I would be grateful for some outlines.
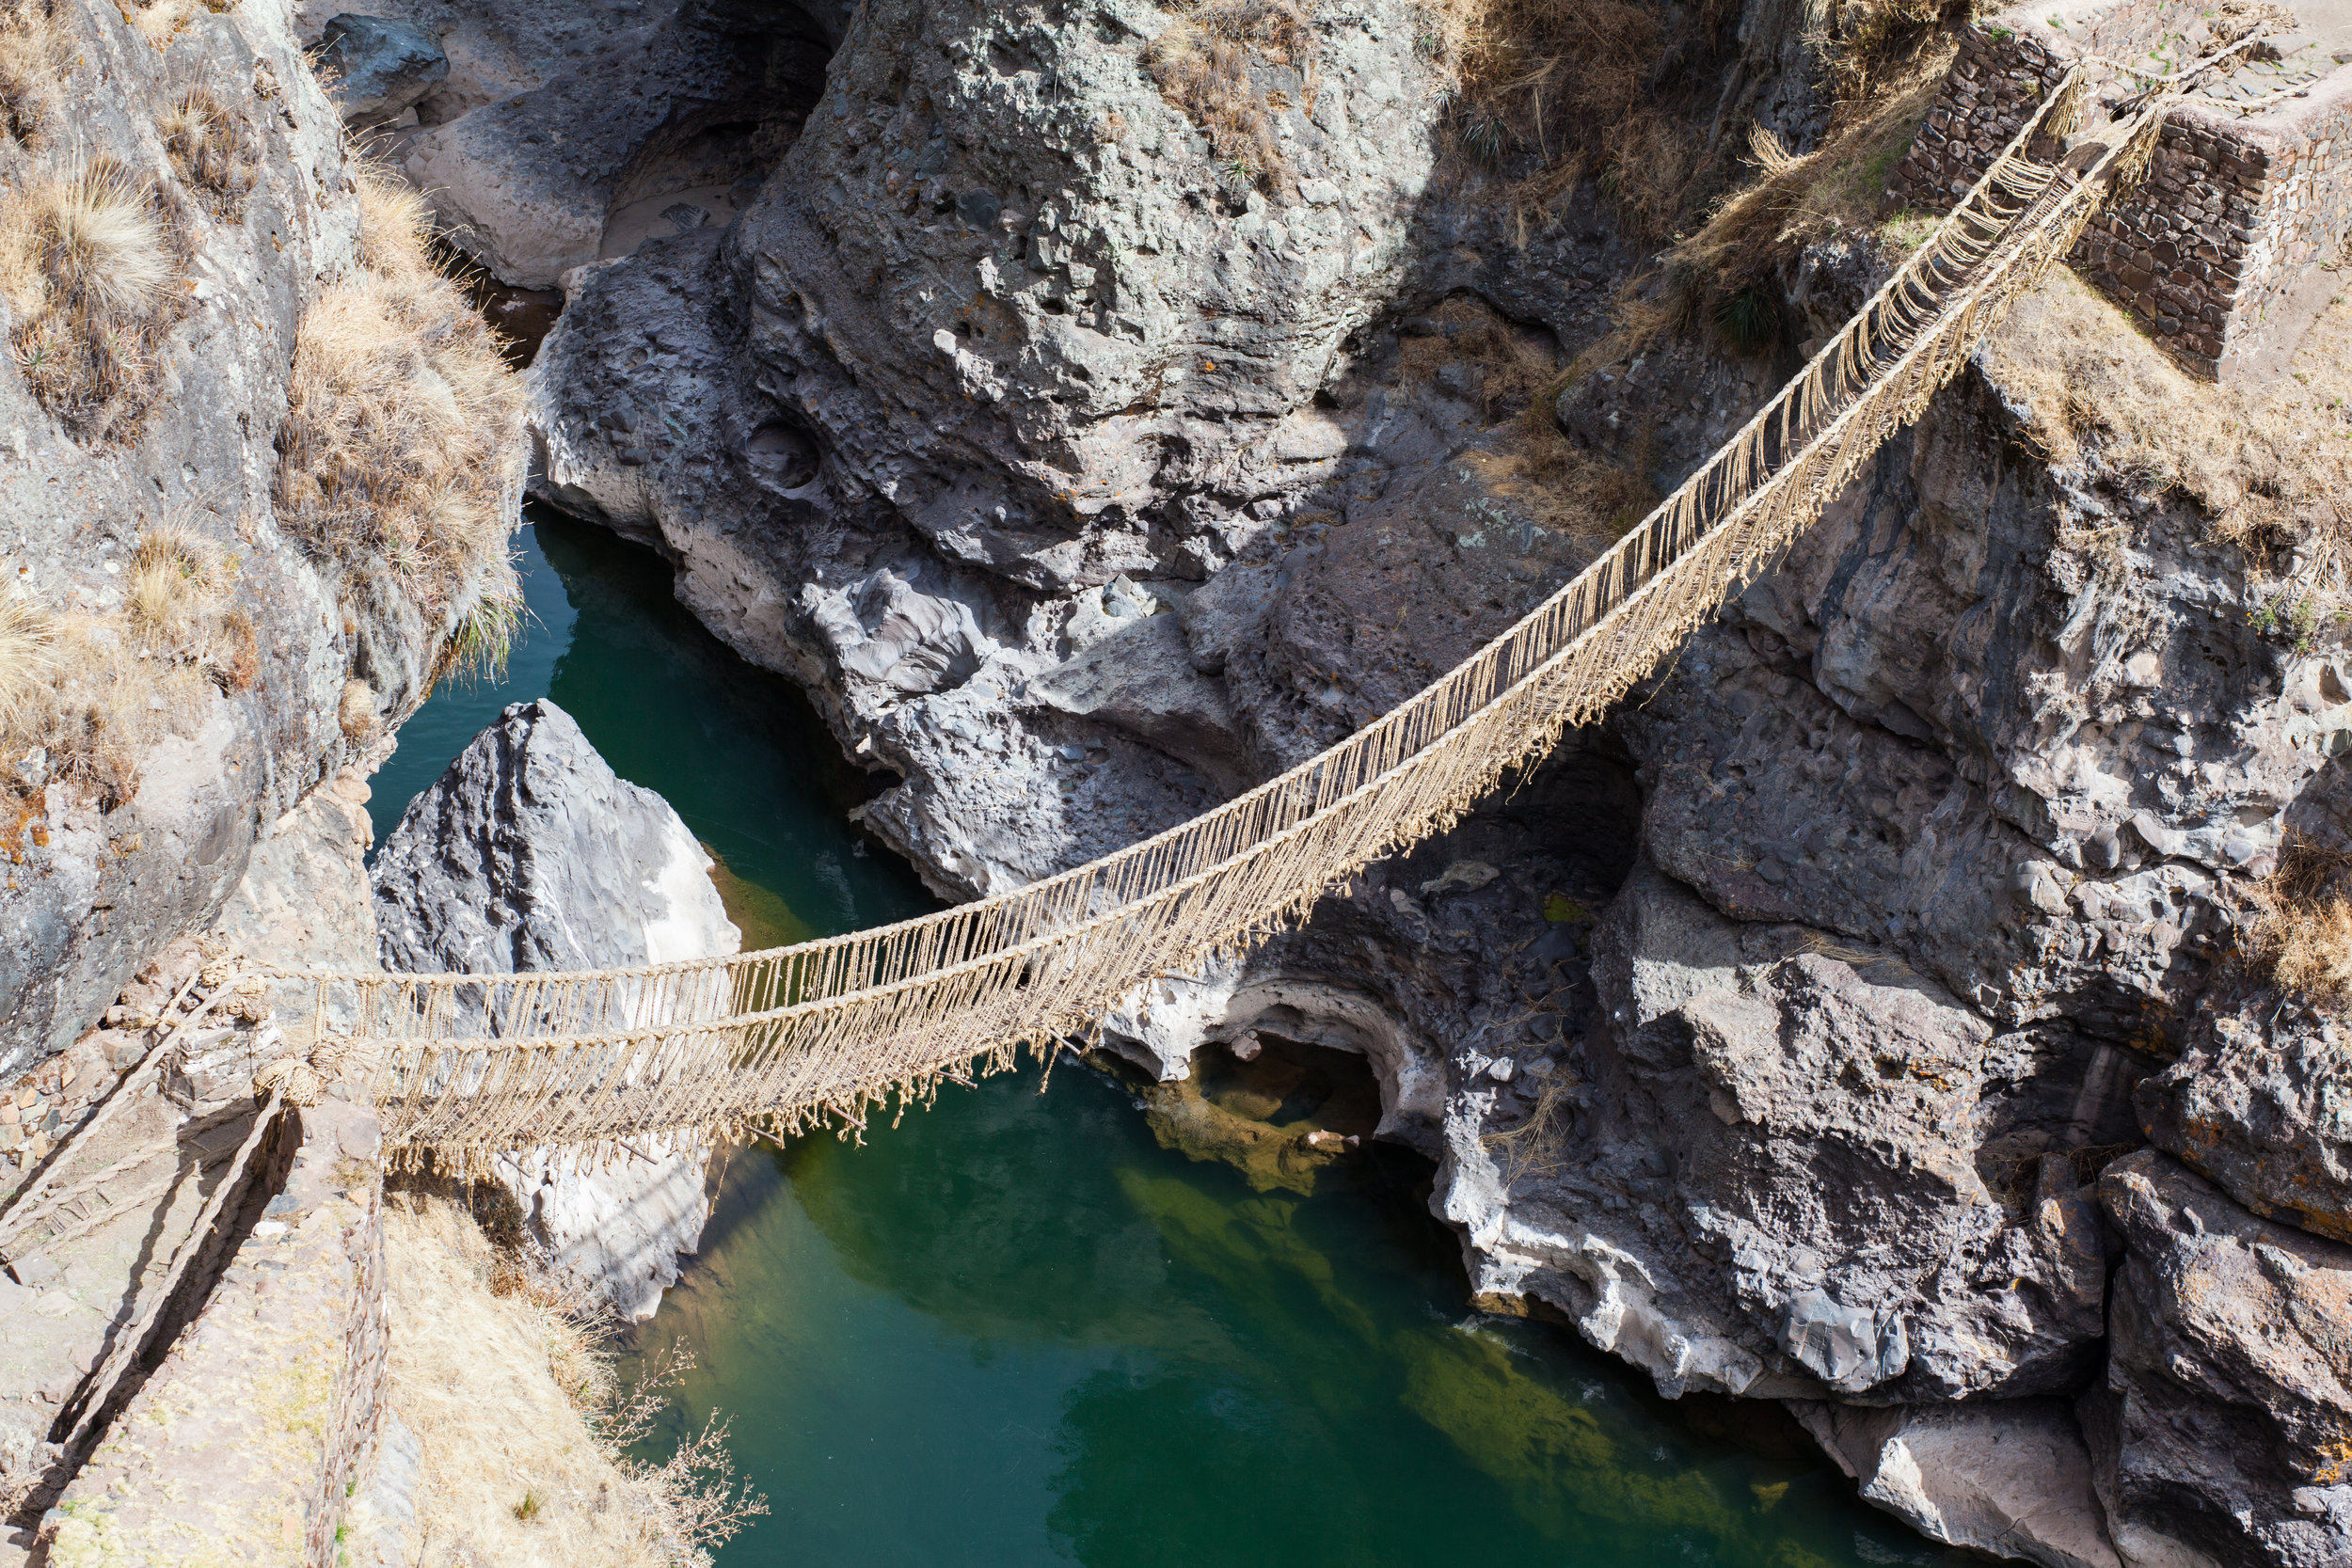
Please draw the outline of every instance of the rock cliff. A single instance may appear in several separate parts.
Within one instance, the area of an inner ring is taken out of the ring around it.
[[[547,700],[511,705],[461,753],[437,784],[412,801],[379,853],[373,874],[384,966],[395,970],[499,974],[618,967],[724,956],[741,947],[707,873],[711,861],[675,812],[655,794],[618,779],[566,713]],[[496,1168],[557,1266],[592,1281],[628,1321],[650,1316],[677,1275],[677,1256],[693,1251],[710,1209],[703,1186],[708,1141],[683,1134],[630,1141],[615,1151],[531,1149],[498,1157]]]
[[[407,532],[288,530],[317,498],[284,473],[298,329],[320,280],[367,264],[334,121],[388,118],[388,155],[502,288],[498,309],[563,302],[530,377],[534,493],[663,552],[683,602],[746,657],[811,691],[847,752],[898,780],[865,818],[954,896],[1004,889],[1167,827],[1359,726],[1494,633],[1600,549],[1726,434],[1843,318],[1904,241],[1873,212],[1784,245],[1767,234],[1726,261],[1664,218],[1702,217],[1753,124],[1867,187],[1875,150],[1830,103],[1869,62],[1835,51],[1853,18],[1756,2],[1640,34],[1629,93],[1672,108],[1605,126],[1581,167],[1538,159],[1461,94],[1462,58],[1408,0],[1086,10],[965,5],[389,6],[402,63],[353,59],[334,105],[299,65],[331,19],[238,8],[62,8],[57,103],[91,70],[129,85],[89,135],[154,178],[154,230],[187,285],[157,293],[153,379],[99,396],[0,376],[19,597],[125,658],[123,739],[61,746],[55,724],[2,759],[22,824],[0,949],[10,1051],[62,1044],[159,933],[202,921],[234,883],[262,824],[365,750],[421,692],[497,569],[475,557],[429,593],[369,563],[410,561]],[[1107,1038],[1163,1077],[1258,1033],[1362,1053],[1382,1088],[1382,1131],[1440,1163],[1436,1199],[1489,1309],[1555,1313],[1677,1393],[1787,1401],[1864,1492],[1938,1539],[2049,1564],[2344,1563],[2349,1304],[2340,1028],[2313,1000],[2267,980],[2249,935],[2297,840],[2351,849],[2335,762],[2352,730],[2341,639],[2307,605],[2344,493],[2324,385],[2294,423],[2303,478],[2246,468],[2278,407],[2225,407],[2130,365],[2151,356],[2062,278],[1833,505],[1820,524],[1605,721],[1451,832],[1329,896],[1248,961],[1149,986],[1107,1022]],[[387,961],[414,968],[605,965],[730,950],[690,834],[590,752],[559,711],[512,709],[408,815],[376,872]],[[697,1149],[627,1151],[613,1169],[531,1156],[507,1170],[544,1235],[633,1310],[657,1298],[702,1213]],[[237,583],[242,629],[223,610],[173,611],[157,570]],[[2333,373],[2343,306],[2299,383]]]
[[[2330,1037],[2208,1006],[2297,816],[2321,816],[2339,714],[2329,654],[2265,615],[2267,546],[2226,527],[2224,485],[2153,485],[2128,440],[2073,437],[2042,360],[2099,348],[2112,324],[2057,281],[1800,544],[1612,719],[1446,838],[1375,869],[1244,964],[1156,983],[1109,1021],[1108,1037],[1160,1076],[1255,1030],[1365,1053],[1384,1087],[1384,1132],[1430,1151],[1481,1302],[1556,1312],[1678,1391],[1788,1399],[1873,1498],[1941,1539],[2052,1564],[2305,1559],[2314,1484],[2283,1462],[2196,1486],[2246,1532],[2222,1543],[2199,1512],[2121,1478],[2169,1465],[2087,1394],[2130,1373],[2110,1272],[2138,1266],[2101,1171],[2152,1136],[2261,1212],[2342,1234]],[[1188,14],[1137,6],[1089,19],[866,5],[840,36],[822,92],[731,224],[696,224],[564,277],[568,308],[532,372],[537,493],[662,550],[686,604],[744,654],[807,685],[851,754],[903,780],[866,814],[944,893],[990,893],[1128,841],[1297,760],[1392,705],[1534,601],[1735,427],[1883,275],[1887,240],[1851,227],[1754,273],[1772,333],[1735,354],[1725,327],[1608,341],[1610,299],[1649,245],[1622,193],[1572,182],[1518,229],[1502,174],[1463,170],[1447,83],[1404,11],[1368,4],[1234,24],[1271,149],[1241,178],[1184,76]],[[1837,133],[1791,19],[1750,6],[1729,54],[1683,43],[1718,117],[1750,114],[1801,149]],[[2337,1397],[2308,1378],[2275,1397],[2318,1420]]]
[[[0,150],[8,367],[0,372],[0,1070],[12,1070],[69,1044],[168,939],[208,924],[278,817],[365,752],[420,701],[481,606],[511,588],[499,541],[518,483],[511,403],[484,330],[447,311],[456,293],[427,272],[403,199],[364,180],[281,5],[103,7],[72,1],[8,13],[9,134]],[[440,409],[472,433],[464,479],[444,479]],[[327,468],[366,478],[375,500],[313,506]]]

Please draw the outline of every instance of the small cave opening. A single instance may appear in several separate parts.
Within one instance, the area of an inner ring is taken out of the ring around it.
[[[833,47],[804,11],[787,4],[760,12],[763,25],[727,37],[734,55],[728,68],[644,140],[613,183],[598,253],[600,261],[629,254],[647,239],[703,229],[724,230],[749,206],[799,135],[824,89]]]
[[[1195,1052],[1190,1078],[1144,1086],[1138,1095],[1156,1141],[1194,1161],[1228,1164],[1256,1192],[1285,1190],[1308,1196],[1335,1166],[1378,1159],[1373,1138],[1383,1116],[1379,1086],[1368,1058],[1358,1053],[1292,1039],[1261,1025]]]
[[[771,420],[757,427],[744,442],[743,455],[755,481],[765,489],[780,492],[795,490],[806,485],[817,474],[820,453],[813,436],[783,420]]]

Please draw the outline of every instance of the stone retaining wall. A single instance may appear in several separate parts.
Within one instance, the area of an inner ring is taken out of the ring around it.
[[[284,1565],[331,1568],[349,1492],[367,1478],[383,1417],[388,1349],[381,1218],[380,1132],[372,1109],[335,1101],[289,1114],[300,1140],[282,1188],[240,1246],[201,1312],[132,1400],[66,1492],[46,1531],[52,1568]]]
[[[2069,260],[2135,315],[2189,368],[2216,379],[2271,373],[2280,368],[2341,283],[2328,269],[2344,259],[2352,214],[2352,66],[2314,82],[2307,95],[2245,117],[2209,99],[2185,99],[2169,113],[2145,185],[2100,214]],[[1897,174],[1899,186],[1915,204],[1942,211],[1976,180],[2077,56],[2137,57],[2165,30],[2167,8],[2157,0],[2130,0],[2122,6],[2074,5],[2008,12],[1969,28],[1932,108]],[[2129,87],[2128,79],[2100,68],[2092,72],[2093,94],[2112,103]]]

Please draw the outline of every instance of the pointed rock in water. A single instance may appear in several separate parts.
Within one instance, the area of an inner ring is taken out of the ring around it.
[[[395,971],[503,973],[606,968],[719,956],[739,951],[742,942],[707,874],[712,862],[674,810],[655,793],[617,778],[567,713],[544,700],[509,706],[408,809],[387,840],[373,874],[383,964]],[[632,1139],[629,1159],[590,1170],[575,1151],[541,1148],[501,1157],[497,1165],[534,1230],[561,1265],[596,1283],[626,1319],[649,1317],[677,1275],[676,1255],[693,1250],[709,1210],[702,1179],[709,1149],[701,1139]]]

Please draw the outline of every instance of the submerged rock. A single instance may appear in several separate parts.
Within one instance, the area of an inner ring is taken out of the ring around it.
[[[408,809],[386,841],[373,874],[383,959],[389,970],[501,974],[658,963],[736,953],[741,942],[707,874],[712,862],[673,809],[652,792],[619,779],[561,707],[547,700],[509,706]],[[677,1275],[676,1255],[693,1251],[709,1210],[702,1177],[710,1148],[704,1139],[630,1139],[616,1158],[591,1162],[573,1150],[533,1149],[499,1157],[497,1169],[559,1265],[596,1282],[626,1319],[649,1317]]]

